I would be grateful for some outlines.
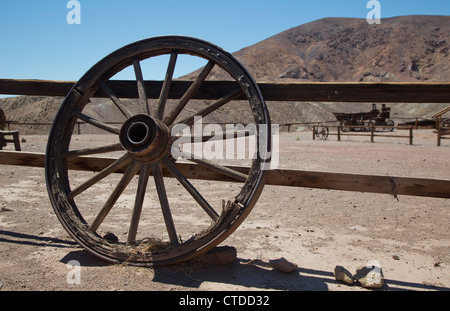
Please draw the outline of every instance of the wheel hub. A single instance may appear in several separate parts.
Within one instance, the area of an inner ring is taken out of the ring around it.
[[[139,162],[148,163],[157,161],[165,155],[169,145],[170,137],[168,128],[162,122],[144,114],[138,114],[128,119],[122,126],[119,136],[121,144],[128,153]]]

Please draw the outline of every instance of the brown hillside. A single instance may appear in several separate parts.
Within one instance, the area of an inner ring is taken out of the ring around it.
[[[384,19],[380,25],[369,25],[365,19],[341,18],[326,18],[290,29],[252,46],[242,49],[234,54],[258,81],[278,81],[286,79],[292,79],[304,81],[343,82],[374,81],[450,81],[450,58],[449,54],[450,32],[450,16],[406,16]]]

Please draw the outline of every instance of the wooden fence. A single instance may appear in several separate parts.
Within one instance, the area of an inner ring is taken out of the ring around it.
[[[337,126],[325,125],[328,129],[332,128],[336,128],[336,132],[328,132],[326,136],[333,135],[337,136],[337,140],[340,141],[342,136],[355,136],[370,137],[370,140],[373,144],[374,140],[374,137],[397,138],[407,138],[409,141],[409,145],[413,145],[413,126],[407,127],[402,127],[402,129],[407,129],[409,133],[408,135],[401,135],[387,134],[387,132],[377,132],[377,129],[399,129],[399,126],[379,126],[371,125],[368,131],[370,133],[352,133],[347,131],[343,131],[343,127],[341,126]],[[313,137],[312,135],[314,141],[318,133],[320,125],[315,125],[312,127]],[[361,128],[361,130],[367,130],[367,126],[357,125],[353,125],[349,126],[344,126],[349,129],[354,128]]]
[[[438,126],[437,133],[437,146],[441,146],[441,140],[446,139],[450,139],[450,128],[443,128],[440,123]]]
[[[403,103],[407,102],[422,103],[448,103],[450,99],[450,83],[258,83],[265,100],[270,101],[311,101],[334,102],[362,102]],[[308,171],[277,169],[268,172],[267,185],[302,187],[349,191],[446,198],[450,198],[450,180],[442,180],[388,176],[361,175]],[[73,86],[75,82],[0,79],[0,94],[21,95],[57,96],[65,96]],[[8,151],[0,151],[0,164],[44,167],[45,154]],[[216,81],[206,81],[193,98],[200,99],[217,99],[237,88],[236,82]],[[196,164],[177,164],[180,170],[187,178],[199,179],[231,181],[228,177]],[[70,157],[70,169],[79,170],[100,171],[115,159],[95,157]],[[134,81],[113,81],[116,96],[138,98]],[[191,81],[174,81],[168,98],[180,98],[190,85]],[[160,81],[146,81],[147,94],[151,98],[157,98],[162,84]],[[248,171],[248,167],[232,167],[238,171],[244,172]],[[100,98],[107,95],[99,93]],[[171,174],[164,170],[166,176]]]

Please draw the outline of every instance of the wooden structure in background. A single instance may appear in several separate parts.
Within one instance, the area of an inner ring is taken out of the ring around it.
[[[399,129],[399,127],[393,126],[381,126],[371,125],[368,133],[350,133],[347,131],[343,131],[342,128],[344,126],[336,126],[326,125],[327,128],[336,128],[336,132],[329,132],[328,130],[326,136],[333,135],[337,135],[337,141],[341,141],[342,136],[363,136],[370,137],[370,141],[373,143],[374,141],[374,137],[397,138],[407,138],[409,141],[409,145],[413,145],[413,126],[407,127],[402,127],[402,129],[406,129],[410,131],[408,135],[402,135],[388,134],[385,132],[377,132],[377,129]],[[319,127],[322,125],[315,125],[312,127],[313,133],[313,139],[314,141],[320,132]],[[352,125],[351,128],[360,127],[366,129],[365,126]]]
[[[450,106],[440,111],[431,117],[436,120],[437,141],[437,145],[440,146],[441,144],[441,140],[444,139],[449,139],[450,137],[448,137],[450,134],[450,119],[444,119],[443,116],[446,113],[450,111]]]
[[[2,150],[4,146],[6,146],[7,143],[12,142],[14,143],[16,152],[17,151],[21,151],[20,143],[19,138],[19,131],[15,130],[16,131],[10,131],[7,127],[7,122],[6,117],[3,110],[1,108],[0,110],[0,150]]]

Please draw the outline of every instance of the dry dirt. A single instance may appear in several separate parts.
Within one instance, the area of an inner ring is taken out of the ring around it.
[[[222,245],[234,246],[237,250],[237,260],[232,264],[222,266],[201,264],[195,261],[177,265],[152,269],[109,264],[95,257],[74,243],[59,223],[48,200],[43,168],[0,166],[0,291],[85,291],[89,290],[162,291],[175,290],[203,291],[282,290],[305,291],[368,291],[362,287],[345,285],[335,280],[333,272],[336,265],[344,266],[353,273],[370,260],[378,260],[383,270],[386,283],[382,290],[394,291],[398,290],[441,291],[450,289],[450,220],[448,199],[402,196],[397,199],[390,195],[288,187],[266,186],[256,206],[241,226]],[[312,140],[311,132],[283,133],[280,139],[280,167],[305,170],[444,179],[449,179],[450,145],[445,140],[442,147],[436,147],[436,137],[432,130],[414,131],[414,145],[410,146],[407,139],[375,138],[375,143],[370,143],[368,137],[346,137],[345,141],[337,142],[335,135],[327,141]],[[44,152],[47,136],[24,136],[23,151]],[[298,269],[291,273],[283,273],[268,267],[268,261],[282,257],[298,265]],[[71,269],[67,264],[72,259],[81,263],[80,284],[69,284],[66,279]],[[103,138],[97,135],[80,135],[79,139],[95,142]],[[5,149],[14,148],[10,143]]]

